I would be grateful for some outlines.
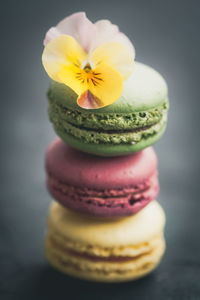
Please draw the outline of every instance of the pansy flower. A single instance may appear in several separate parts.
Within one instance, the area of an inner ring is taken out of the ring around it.
[[[78,95],[77,100],[79,106],[86,109],[94,109],[103,107],[111,104],[119,98],[122,92],[123,86],[123,81],[129,77],[133,70],[135,51],[129,39],[124,34],[120,32],[117,26],[112,24],[107,20],[101,20],[93,24],[87,18],[84,12],[80,12],[72,15],[61,21],[56,27],[52,27],[47,33],[44,42],[45,46],[42,57],[42,61],[45,69],[51,79],[69,86]]]

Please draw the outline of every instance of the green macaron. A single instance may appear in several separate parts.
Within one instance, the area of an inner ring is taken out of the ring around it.
[[[146,65],[136,62],[132,75],[124,82],[124,87],[121,97],[111,105],[98,109],[87,110],[78,106],[76,101],[77,95],[67,86],[54,81],[51,82],[48,92],[49,108],[49,116],[56,132],[64,141],[73,147],[82,151],[98,155],[106,156],[123,155],[139,151],[155,143],[162,135],[166,127],[167,120],[168,104],[167,86],[165,81],[161,75],[153,69]]]

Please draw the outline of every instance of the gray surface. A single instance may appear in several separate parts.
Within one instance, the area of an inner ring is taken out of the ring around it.
[[[1,1],[1,30],[1,110],[1,173],[0,234],[0,300],[13,299],[91,299],[200,299],[200,245],[199,232],[200,226],[199,177],[199,115],[200,103],[199,99],[200,47],[199,37],[200,9],[198,1],[85,1],[74,0],[68,4],[66,0],[58,1],[21,1]],[[159,199],[167,214],[166,236],[167,240],[167,252],[160,267],[151,275],[137,282],[115,285],[92,284],[68,278],[51,269],[46,263],[43,252],[46,213],[51,199],[46,190],[43,164],[44,152],[49,143],[55,136],[47,116],[47,105],[45,94],[49,80],[41,66],[42,40],[46,30],[66,15],[84,9],[92,20],[107,18],[118,24],[122,30],[132,39],[136,48],[136,59],[156,68],[166,79],[169,86],[170,112],[168,129],[162,140],[157,143],[156,148],[159,158],[159,165],[161,189]]]

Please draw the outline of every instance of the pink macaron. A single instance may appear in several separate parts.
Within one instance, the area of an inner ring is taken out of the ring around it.
[[[127,156],[113,157],[99,157],[77,151],[71,148],[60,139],[56,139],[49,147],[46,154],[47,187],[53,197],[64,206],[72,210],[90,215],[103,217],[124,216],[135,214],[148,204],[152,200],[156,199],[159,189],[157,165],[157,157],[152,147],[147,148],[142,151]]]

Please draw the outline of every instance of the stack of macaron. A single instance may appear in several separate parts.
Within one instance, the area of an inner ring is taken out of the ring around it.
[[[62,21],[48,31],[44,41],[45,48],[42,57],[44,68],[52,80],[48,91],[49,117],[59,138],[52,142],[47,151],[45,164],[47,177],[47,187],[54,200],[50,207],[46,240],[46,256],[52,266],[69,275],[88,280],[107,282],[119,282],[137,279],[149,273],[158,265],[165,251],[164,229],[165,223],[165,213],[156,200],[159,192],[157,157],[152,146],[162,135],[166,127],[168,107],[167,84],[160,74],[146,65],[134,61],[134,49],[129,39],[107,20],[101,20],[93,24],[89,21],[84,13],[75,13]]]

